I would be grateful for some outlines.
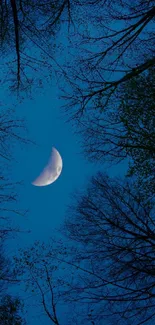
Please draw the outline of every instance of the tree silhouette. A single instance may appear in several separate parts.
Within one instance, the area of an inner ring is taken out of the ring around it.
[[[5,325],[10,324],[16,325],[20,325],[25,324],[25,322],[21,316],[22,306],[23,308],[22,302],[19,298],[11,296],[12,295],[7,294],[7,290],[12,286],[18,283],[19,283],[17,273],[11,259],[7,257],[7,252],[5,247],[6,233],[7,232],[1,231],[0,240],[0,324]]]
[[[59,306],[61,306],[63,299],[63,291],[65,291],[65,288],[63,289],[64,282],[61,277],[59,271],[59,264],[56,257],[58,253],[58,248],[51,244],[46,245],[46,244],[39,242],[34,242],[36,244],[26,250],[20,250],[20,256],[14,258],[16,263],[16,267],[17,273],[19,273],[23,276],[20,278],[23,283],[25,287],[25,291],[30,294],[35,296],[36,305],[41,305],[43,312],[48,319],[53,324],[60,325],[62,320],[61,315],[59,311]],[[69,325],[69,317],[64,312],[64,317],[67,318],[67,322]]]
[[[4,236],[13,234],[14,230],[18,231],[18,228],[13,225],[13,216],[18,215],[25,215],[26,210],[20,211],[15,206],[15,202],[16,204],[18,199],[17,190],[17,186],[19,186],[19,183],[13,183],[11,179],[8,171],[8,167],[13,159],[13,150],[14,146],[18,143],[19,145],[24,144],[30,144],[30,140],[25,137],[26,132],[25,132],[24,120],[16,119],[14,111],[10,109],[4,108],[6,109],[1,109],[0,116],[0,149],[1,165],[0,188],[0,202],[1,206],[0,211],[0,238]]]
[[[10,87],[14,89],[26,90],[31,87],[31,86],[34,81],[33,75],[37,69],[42,68],[42,70],[49,69],[53,70],[54,55],[50,53],[54,52],[55,39],[55,34],[58,30],[64,12],[67,13],[66,18],[63,19],[70,20],[70,1],[68,0],[51,1],[51,0],[46,1],[44,0],[40,1],[32,0],[27,1],[23,0],[7,0],[9,1],[2,0],[0,7],[1,24],[0,33],[1,46],[5,65],[5,70],[8,71],[9,77],[5,77],[5,81],[11,82]],[[47,56],[53,61],[52,64],[47,62]],[[38,57],[41,51],[42,55]],[[7,54],[7,60],[5,59]]]
[[[24,127],[22,120],[17,120],[14,115],[12,110],[7,109],[3,110],[1,108],[0,117],[0,151],[1,165],[0,188],[0,205],[1,203],[0,212],[0,324],[5,325],[10,324],[19,325],[26,324],[20,315],[22,304],[19,298],[14,298],[13,296],[7,295],[7,291],[11,286],[16,284],[19,282],[17,278],[17,273],[10,258],[8,258],[8,252],[6,249],[6,240],[14,235],[19,229],[15,224],[15,219],[14,221],[16,215],[25,215],[26,211],[21,211],[15,206],[18,200],[17,191],[17,183],[13,183],[11,179],[8,171],[8,167],[13,159],[13,148],[16,143],[27,143],[29,142],[23,135],[22,131]]]
[[[22,310],[22,305],[19,299],[18,298],[14,298],[8,295],[4,297],[3,297],[0,302],[0,319],[1,325],[22,325],[26,324],[24,320],[21,318],[20,314],[21,308]]]
[[[68,212],[68,218],[66,222],[66,227],[68,236],[72,241],[74,249],[68,259],[69,265],[75,266],[82,273],[75,277],[75,281],[70,288],[69,295],[71,300],[81,303],[87,303],[92,311],[91,316],[94,321],[101,321],[102,324],[105,317],[115,318],[115,322],[121,324],[125,321],[130,324],[134,322],[135,325],[146,323],[149,321],[153,322],[155,318],[154,308],[155,306],[155,298],[154,294],[155,286],[155,261],[154,257],[155,237],[155,224],[153,202],[141,198],[141,194],[134,186],[134,182],[119,182],[100,173],[95,177],[93,177],[89,187],[85,195],[75,197],[75,201],[71,206]]]
[[[69,61],[67,68],[71,81],[69,85],[69,91],[64,90],[64,97],[67,101],[66,110],[72,118],[79,120],[82,116],[86,114],[90,115],[93,110],[102,111],[112,107],[115,102],[115,96],[120,87],[126,85],[134,78],[146,71],[155,64],[155,58],[153,52],[154,44],[153,27],[155,12],[154,1],[139,1],[137,0],[132,3],[127,0],[119,1],[89,1],[87,4],[87,18],[91,24],[90,28],[87,25],[80,29],[77,38],[78,42],[76,47],[76,55],[74,59]]]
[[[103,162],[108,161],[117,163],[128,157],[129,161],[129,175],[138,175],[143,183],[152,185],[151,193],[155,191],[154,184],[155,156],[155,136],[154,127],[155,123],[154,112],[154,84],[155,70],[153,66],[146,72],[135,78],[119,88],[113,107],[109,110],[102,113],[96,111],[83,119],[79,126],[79,132],[83,134],[83,148],[86,155],[91,161],[99,161]]]

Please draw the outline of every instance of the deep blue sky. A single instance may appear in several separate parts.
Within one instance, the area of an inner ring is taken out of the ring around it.
[[[36,240],[48,241],[50,237],[56,234],[55,229],[59,227],[63,222],[65,215],[66,206],[70,203],[72,193],[77,189],[85,189],[90,178],[97,170],[102,169],[108,172],[111,176],[122,175],[126,168],[126,164],[114,166],[111,168],[100,165],[95,165],[90,163],[83,157],[80,146],[80,137],[74,134],[74,130],[69,123],[65,123],[65,118],[62,117],[61,110],[62,101],[58,97],[58,90],[54,87],[47,86],[47,90],[37,95],[33,100],[27,99],[16,106],[16,116],[25,118],[27,126],[29,138],[35,141],[36,145],[23,145],[22,150],[19,144],[14,148],[14,153],[15,159],[12,163],[12,177],[14,181],[23,181],[19,194],[20,199],[17,203],[17,209],[30,209],[26,217],[19,217],[16,220],[21,229],[25,231],[30,229],[31,233],[20,233],[11,243],[9,249],[11,254],[17,254],[19,248],[24,248],[32,244]],[[61,154],[63,161],[63,167],[62,172],[57,181],[50,185],[45,187],[36,187],[30,184],[44,167],[48,161],[51,151],[53,145]],[[34,324],[33,314],[38,313],[36,306],[35,313],[33,307],[31,311],[29,308],[28,321],[29,325]],[[51,324],[47,318],[46,325]],[[58,232],[57,236],[62,236]],[[32,300],[27,302],[32,304]]]
[[[107,172],[111,177],[118,176],[123,176],[127,168],[126,162],[109,168],[109,165],[97,164],[92,164],[85,159],[81,151],[80,144],[80,137],[74,134],[75,129],[68,123],[66,123],[65,118],[61,112],[62,101],[59,97],[59,92],[54,77],[48,85],[43,81],[44,89],[40,91],[33,89],[32,99],[27,98],[20,102],[6,90],[8,85],[4,85],[5,89],[0,89],[1,101],[11,108],[15,102],[15,116],[24,118],[27,126],[28,134],[28,138],[36,143],[36,145],[29,144],[22,147],[18,143],[13,149],[13,155],[15,159],[11,163],[12,172],[11,181],[17,182],[22,180],[24,184],[18,187],[19,199],[16,204],[17,210],[24,209],[29,209],[26,217],[16,217],[15,222],[24,232],[19,233],[15,238],[8,241],[7,248],[7,253],[13,255],[18,254],[18,249],[28,247],[37,240],[48,241],[53,235],[62,236],[62,234],[55,231],[63,222],[67,205],[71,202],[71,195],[75,190],[86,189],[90,177],[100,170]],[[48,162],[53,145],[59,151],[63,161],[63,168],[60,176],[57,181],[46,187],[34,187],[31,183],[39,174]],[[27,320],[29,325],[39,324],[50,325],[51,323],[48,318],[42,317],[42,309],[39,313],[40,317],[38,320],[38,310],[35,304],[35,298],[27,301],[31,306],[28,312]],[[63,65],[67,49],[66,31],[64,28],[57,37],[56,35],[57,44],[61,40],[62,50],[59,58],[59,63]],[[22,294],[21,288],[14,288],[12,292]],[[24,299],[31,294],[23,293]],[[112,28],[114,28],[112,20],[111,22]],[[63,319],[63,308],[61,310]],[[93,25],[89,28],[93,29]]]
[[[97,170],[101,169],[108,172],[111,177],[117,175],[122,175],[126,169],[126,164],[114,166],[111,168],[101,165],[92,164],[86,160],[82,154],[80,146],[80,137],[74,134],[74,130],[70,124],[66,122],[60,109],[63,103],[59,98],[59,93],[53,78],[50,84],[44,84],[44,90],[34,92],[32,100],[27,98],[21,103],[15,100],[14,96],[10,96],[7,91],[3,94],[5,103],[12,107],[13,103],[16,102],[15,113],[17,117],[25,118],[27,126],[29,139],[35,141],[36,145],[23,145],[23,150],[18,143],[13,151],[15,159],[12,163],[12,180],[15,182],[23,180],[23,184],[20,188],[19,193],[19,200],[17,203],[17,209],[30,209],[26,217],[19,217],[15,220],[21,229],[25,231],[30,230],[30,233],[21,233],[12,241],[11,239],[9,250],[11,254],[17,253],[19,248],[23,248],[32,244],[36,240],[48,241],[49,238],[56,234],[55,229],[59,227],[63,222],[65,215],[65,210],[71,199],[71,194],[77,189],[85,189],[90,178]],[[58,150],[63,160],[63,167],[62,172],[58,180],[49,186],[45,187],[36,187],[30,184],[45,166],[48,161],[51,151],[53,145]],[[29,310],[28,323],[30,325],[38,323],[38,319],[34,320],[31,315],[36,313],[37,309],[33,312]],[[46,319],[46,325],[51,323]]]
[[[48,88],[44,93],[38,94],[34,100],[26,100],[21,104],[16,107],[17,116],[24,116],[27,124],[29,138],[35,141],[36,145],[25,145],[22,150],[18,144],[13,151],[16,159],[13,163],[13,177],[14,181],[18,181],[23,180],[23,184],[20,189],[20,202],[18,202],[18,207],[29,209],[29,212],[26,218],[19,220],[22,228],[31,230],[30,234],[23,235],[19,236],[20,240],[16,239],[20,247],[23,241],[24,246],[32,242],[37,239],[46,240],[63,221],[65,213],[65,209],[71,198],[71,194],[77,189],[84,189],[89,179],[98,169],[103,168],[102,165],[95,165],[87,161],[82,154],[80,146],[80,138],[72,132],[75,131],[68,122],[67,124],[64,117],[63,119],[60,108],[63,102],[58,98],[58,93],[56,87],[52,87],[52,89]],[[48,161],[51,151],[53,145],[61,154],[63,161],[63,168],[60,176],[57,181],[50,185],[45,187],[36,187],[30,184],[45,166]],[[112,176],[122,174],[122,166],[115,166],[107,171]]]
[[[64,122],[60,113],[60,103],[54,90],[40,95],[32,101],[26,100],[20,107],[20,114],[26,117],[29,136],[37,144],[25,146],[22,151],[19,146],[15,148],[16,160],[14,163],[14,172],[13,174],[14,180],[23,180],[23,185],[20,194],[20,203],[21,207],[29,208],[30,210],[23,226],[31,229],[31,234],[23,238],[27,243],[32,240],[37,239],[45,239],[51,235],[55,227],[58,227],[63,220],[66,206],[70,199],[70,194],[77,188],[83,188],[88,178],[93,172],[94,166],[85,161],[80,152],[80,146],[78,137],[74,135],[71,126]],[[46,165],[48,161],[51,151],[53,145],[61,154],[63,161],[63,170],[58,180],[49,186],[45,187],[36,187],[30,184]],[[19,106],[17,110],[19,113]]]

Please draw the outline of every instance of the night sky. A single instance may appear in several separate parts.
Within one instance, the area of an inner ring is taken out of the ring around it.
[[[27,130],[25,137],[34,143],[20,145],[18,142],[13,148],[13,158],[9,173],[12,182],[22,182],[20,186],[17,186],[17,191],[19,198],[16,204],[18,210],[23,209],[28,210],[25,216],[16,216],[14,221],[19,227],[21,232],[17,233],[14,238],[9,238],[6,245],[8,256],[18,255],[19,249],[26,249],[38,241],[48,242],[53,237],[63,239],[62,234],[59,230],[62,225],[66,215],[67,206],[72,202],[72,194],[78,190],[85,190],[91,177],[95,175],[97,171],[103,171],[111,177],[123,178],[128,170],[128,164],[126,159],[122,163],[110,165],[107,163],[103,164],[103,162],[93,163],[86,159],[82,151],[81,145],[82,141],[81,137],[77,132],[75,124],[68,122],[62,107],[65,103],[61,97],[61,94],[54,75],[49,82],[43,81],[43,88],[39,90],[32,89],[32,98],[24,96],[24,99],[20,101],[17,97],[15,93],[10,94],[6,83],[0,91],[2,103],[4,101],[7,107],[14,107],[14,116],[17,118],[24,118]],[[63,164],[61,175],[55,182],[48,186],[39,187],[31,185],[33,180],[39,175],[48,162],[51,152],[53,146],[59,151],[62,158]],[[24,292],[24,288],[22,285],[8,289],[14,294],[19,294],[23,300],[27,309],[28,307],[28,313],[23,315],[29,325],[39,324],[50,325],[51,321],[43,314],[43,309],[39,309],[35,303],[35,298],[28,298],[30,294]],[[67,52],[67,40],[65,41],[64,35],[60,33],[58,39],[64,47],[63,57],[57,57],[58,62],[63,66]],[[59,317],[63,324],[65,324],[63,317],[63,311],[66,307],[60,306],[58,312]]]
[[[19,209],[27,209],[29,210],[25,217],[19,217],[15,220],[22,231],[13,240],[9,240],[10,244],[8,250],[10,255],[18,254],[18,249],[23,248],[27,248],[37,240],[48,242],[50,237],[62,238],[62,234],[59,232],[59,228],[63,223],[65,216],[66,207],[71,201],[71,196],[75,190],[85,189],[90,178],[93,174],[99,170],[105,170],[111,177],[118,176],[123,176],[127,168],[126,162],[116,166],[109,167],[107,163],[103,168],[102,164],[95,164],[88,162],[84,157],[80,145],[80,136],[74,133],[75,129],[65,120],[62,113],[61,106],[64,103],[58,97],[58,90],[55,86],[48,89],[47,85],[47,91],[38,95],[32,100],[27,99],[21,104],[16,106],[16,113],[17,117],[24,117],[27,125],[27,137],[36,143],[22,146],[17,144],[14,149],[14,155],[15,159],[12,163],[12,179],[14,182],[22,180],[22,184],[18,189],[19,200],[17,203]],[[63,168],[60,177],[51,185],[44,187],[34,187],[31,183],[46,165],[50,156],[52,145],[60,152],[63,162]],[[34,311],[34,305],[31,311],[30,306],[27,316],[28,324],[34,324],[34,320],[31,316],[36,314],[37,318],[39,311]],[[22,293],[21,289],[13,287],[13,292],[22,295],[26,304],[27,302],[26,298],[29,294]],[[28,306],[32,303],[31,299],[28,299]],[[46,317],[46,324],[51,323]]]
[[[29,213],[21,223],[22,229],[24,224],[24,229],[31,229],[30,234],[20,236],[19,246],[21,246],[21,242],[25,241],[26,245],[37,239],[46,240],[52,233],[55,228],[58,228],[63,221],[65,213],[65,208],[70,202],[72,193],[77,189],[85,188],[91,176],[98,170],[103,168],[101,164],[95,164],[88,162],[84,157],[80,145],[80,137],[74,132],[76,128],[72,128],[70,124],[66,122],[61,112],[62,101],[58,97],[58,90],[54,87],[43,94],[38,94],[34,100],[28,100],[16,107],[18,116],[25,116],[27,124],[28,137],[36,143],[30,144],[21,147],[17,145],[14,150],[16,161],[13,161],[13,175],[14,181],[23,181],[21,186],[19,195],[21,208],[25,207],[29,209]],[[31,183],[40,173],[47,163],[53,146],[59,151],[63,161],[63,168],[60,177],[51,185],[44,187],[34,187]],[[122,176],[126,170],[126,162],[118,166],[109,167],[106,163],[103,170],[112,176]]]

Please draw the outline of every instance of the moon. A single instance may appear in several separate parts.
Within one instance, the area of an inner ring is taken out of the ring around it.
[[[53,147],[52,150],[50,158],[48,163],[41,173],[32,183],[32,185],[37,186],[46,186],[51,184],[56,181],[59,176],[60,176],[62,169],[62,159],[58,151]]]

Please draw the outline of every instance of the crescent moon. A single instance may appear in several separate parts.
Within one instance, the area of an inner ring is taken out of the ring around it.
[[[60,176],[62,169],[62,159],[58,151],[53,147],[49,161],[47,165],[43,170],[41,173],[32,183],[35,186],[46,186],[51,184],[55,181],[56,181],[59,176]]]

